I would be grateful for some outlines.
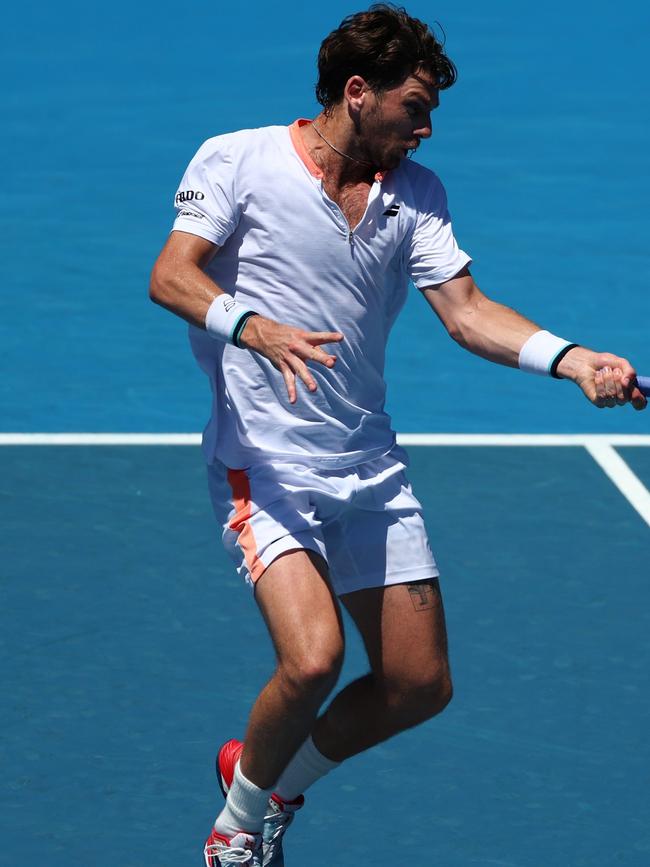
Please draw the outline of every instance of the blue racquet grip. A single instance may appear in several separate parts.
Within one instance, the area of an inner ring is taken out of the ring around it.
[[[637,376],[636,378],[638,387],[641,392],[646,396],[650,396],[650,377],[644,376]]]

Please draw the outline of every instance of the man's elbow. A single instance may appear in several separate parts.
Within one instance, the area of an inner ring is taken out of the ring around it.
[[[482,334],[488,323],[485,316],[488,300],[483,297],[476,300],[471,300],[455,309],[452,316],[448,317],[444,322],[446,329],[453,340],[465,349],[471,349],[474,345],[478,336]]]
[[[445,323],[446,329],[450,337],[463,348],[467,348],[470,329],[464,319],[460,318],[455,318],[455,319]]]
[[[151,274],[149,284],[149,297],[151,301],[161,306],[165,306],[165,301],[169,298],[168,279],[168,275],[165,268],[161,265],[159,259],[154,265]]]

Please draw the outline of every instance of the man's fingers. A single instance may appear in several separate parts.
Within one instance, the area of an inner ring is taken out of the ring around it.
[[[290,361],[294,372],[295,372],[308,388],[312,392],[317,390],[317,385],[306,365],[298,356],[294,356]]]
[[[326,352],[320,348],[321,344],[335,343],[343,340],[344,336],[339,332],[311,332],[305,336],[305,341],[312,347],[311,351],[306,358],[324,365],[330,369],[336,364],[336,356]]]
[[[596,405],[600,408],[615,406],[615,400],[614,396],[615,390],[611,382],[611,370],[606,367],[596,371],[594,375],[594,382],[596,390]]]
[[[344,338],[340,332],[308,332],[258,317],[262,322],[258,326],[258,335],[263,336],[252,348],[266,356],[283,375],[290,403],[295,403],[298,397],[296,385],[296,378],[300,379],[311,393],[317,390],[317,384],[306,364],[311,361],[316,362],[330,368],[334,366],[337,357],[321,349],[321,344],[340,342]]]
[[[635,409],[644,409],[648,402],[635,384],[635,372],[627,363],[619,367],[611,367],[607,365],[600,369],[595,371],[594,376],[595,397],[593,401],[599,408],[610,407],[631,403]]]
[[[631,395],[631,399],[632,405],[635,410],[642,410],[646,408],[648,402],[645,396],[636,385],[632,388]]]
[[[624,403],[631,402],[635,409],[645,409],[648,402],[646,398],[640,391],[636,385],[636,370],[627,359],[611,355],[603,354],[600,359],[604,367],[611,367],[615,372],[620,370],[620,385],[622,386],[624,394]]]
[[[335,342],[340,342],[344,339],[344,335],[339,332],[309,332],[303,337],[307,342],[313,345],[325,344]]]
[[[627,359],[616,356],[606,353],[601,353],[599,361],[599,367],[604,368],[617,369],[621,371],[625,384],[627,384],[635,378],[636,372]]]
[[[329,368],[333,367],[336,361],[336,356],[332,355],[321,348],[320,344],[333,342],[332,337],[338,341],[344,338],[342,334],[331,332],[311,332],[301,336],[301,340],[297,341],[290,346],[290,351],[298,357],[306,361],[313,361],[324,365]]]
[[[615,368],[613,371],[616,401],[617,405],[621,406],[628,402],[629,397],[623,385],[623,371],[619,368]]]
[[[603,408],[605,405],[605,391],[603,375],[603,370],[597,370],[594,374],[595,396],[594,402],[599,408]]]
[[[287,390],[288,397],[291,404],[295,403],[297,399],[295,381],[295,375],[291,369],[287,364],[281,364],[280,369],[283,376]]]
[[[336,356],[327,353],[318,347],[311,347],[305,355],[306,360],[314,361],[324,365],[330,368],[333,367],[336,361]]]
[[[605,392],[607,401],[607,406],[611,407],[624,404],[626,401],[625,395],[620,381],[621,371],[619,368],[615,368],[605,367],[603,371],[604,377]]]
[[[296,376],[305,384],[309,391],[313,392],[317,390],[317,385],[306,365],[297,355],[293,354],[287,358],[288,359],[278,365],[284,379],[290,403],[295,403],[297,399]]]
[[[311,358],[312,361],[316,361],[331,368],[336,360],[336,356],[331,354],[320,348],[322,344],[331,343],[339,343],[343,340],[343,336],[340,331],[310,331],[303,335],[303,339],[318,352],[318,355],[308,355],[307,358]]]

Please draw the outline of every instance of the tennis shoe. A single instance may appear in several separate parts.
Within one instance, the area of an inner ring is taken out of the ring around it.
[[[296,811],[304,805],[304,797],[300,796],[294,802],[284,802],[274,794],[269,802],[269,810],[265,816],[263,828],[263,867],[284,867],[284,861],[282,839],[285,833],[295,816]]]
[[[263,867],[284,867],[284,860],[282,843],[284,834],[293,820],[296,812],[304,805],[304,799],[302,795],[293,801],[287,803],[274,793],[269,802],[269,808],[265,816],[262,834],[263,842]],[[225,798],[232,783],[235,767],[243,749],[243,742],[233,739],[224,744],[219,751],[216,762],[217,775],[222,792]]]
[[[262,860],[263,856],[261,836],[240,832],[230,839],[220,834],[213,828],[211,833],[206,842],[204,849],[205,867],[229,867],[236,864],[245,867],[262,867]]]

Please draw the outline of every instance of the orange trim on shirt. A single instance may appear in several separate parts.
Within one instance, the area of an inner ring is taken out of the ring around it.
[[[299,118],[289,126],[289,131],[292,143],[297,153],[307,168],[311,175],[319,179],[323,178],[323,172],[311,157],[304,143],[303,138],[300,132],[300,128],[312,123],[311,119]],[[385,179],[387,172],[377,172],[374,177],[380,183]]]
[[[323,179],[323,172],[314,161],[311,157],[306,148],[299,128],[312,123],[311,119],[300,118],[289,126],[289,131],[292,142],[297,153],[311,174],[318,179]]]
[[[253,582],[257,581],[266,568],[257,554],[257,546],[252,527],[250,523],[251,511],[250,483],[245,471],[228,469],[227,476],[233,495],[233,502],[236,511],[228,526],[233,531],[238,533],[238,543],[242,550]]]

